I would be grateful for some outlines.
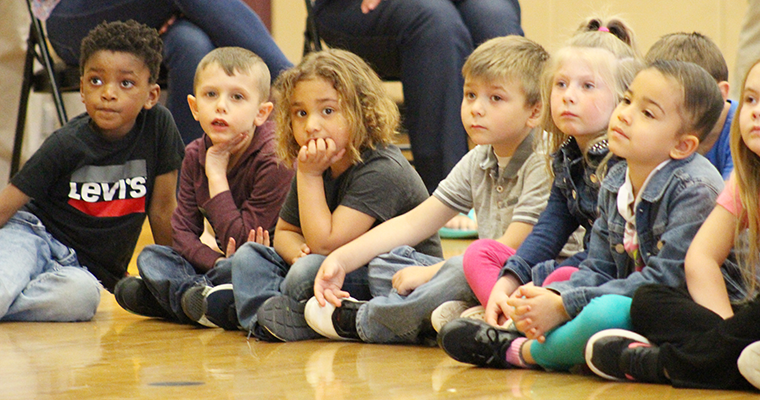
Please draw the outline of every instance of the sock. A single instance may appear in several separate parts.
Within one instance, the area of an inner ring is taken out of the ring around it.
[[[527,341],[527,338],[521,337],[513,340],[507,350],[506,355],[506,361],[512,365],[517,367],[524,368],[531,368],[523,359],[521,353],[522,348],[523,344]]]

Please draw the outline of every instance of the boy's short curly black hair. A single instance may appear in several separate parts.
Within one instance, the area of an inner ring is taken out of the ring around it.
[[[104,22],[93,29],[81,42],[80,57],[80,75],[83,75],[85,65],[92,55],[99,51],[105,50],[110,51],[130,53],[143,60],[150,72],[150,83],[157,83],[162,57],[163,44],[156,30],[133,20],[126,21]]]

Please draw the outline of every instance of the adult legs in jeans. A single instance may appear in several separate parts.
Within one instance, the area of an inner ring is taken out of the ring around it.
[[[258,16],[240,0],[219,0],[211,2],[203,0],[68,0],[58,4],[47,22],[47,29],[51,43],[59,56],[68,64],[75,65],[79,63],[79,44],[90,30],[103,21],[111,21],[132,19],[158,29],[173,15],[183,15],[164,35],[165,47],[164,54],[169,71],[169,107],[174,116],[185,143],[202,135],[202,130],[189,113],[185,97],[192,92],[192,83],[197,62],[214,47],[235,46],[246,48],[260,56],[269,68],[273,79],[282,71],[292,66],[276,44]]]
[[[461,90],[463,83],[461,68],[465,59],[473,51],[473,38],[477,36],[477,40],[521,32],[517,16],[518,26],[510,25],[519,9],[514,9],[516,2],[501,0],[469,0],[459,1],[427,0],[384,0],[375,9],[367,14],[360,12],[358,1],[350,0],[318,0],[315,5],[315,14],[321,37],[332,46],[349,50],[363,57],[384,77],[401,78],[406,111],[404,123],[409,135],[416,167],[430,193],[468,150],[465,132],[460,120]],[[467,24],[473,19],[479,19],[481,23],[473,27],[478,34],[471,33]],[[477,17],[473,17],[477,8],[490,10]],[[482,34],[480,26],[489,26],[489,30]],[[465,22],[463,15],[469,16]]]
[[[189,324],[193,322],[185,314],[182,308],[181,301],[183,294],[192,287],[198,285],[215,286],[231,282],[231,267],[228,260],[223,260],[205,274],[199,274],[189,262],[171,247],[158,245],[149,245],[138,255],[137,262],[138,270],[148,289],[161,306],[175,317],[176,321]]]
[[[75,252],[52,237],[34,215],[24,212],[18,212],[0,231],[0,260],[4,261],[0,273],[0,318],[4,321],[44,321],[69,322],[90,320],[94,316],[100,301],[101,286],[95,277],[79,265]]]
[[[442,259],[422,254],[407,246],[403,246],[372,260],[369,265],[370,283],[374,297],[359,309],[357,316],[357,329],[362,341],[374,343],[422,343],[427,339],[435,339],[435,333],[430,322],[430,315],[436,307],[447,301],[454,300],[477,304],[477,299],[467,283],[462,270],[462,257],[454,257],[446,261],[438,272],[426,283],[418,287],[407,296],[400,295],[392,286],[392,278],[394,274],[405,267],[417,265],[428,266],[442,261]]]

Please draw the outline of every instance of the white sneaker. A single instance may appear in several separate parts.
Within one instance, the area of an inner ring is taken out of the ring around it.
[[[760,389],[760,341],[757,341],[746,347],[741,353],[738,359],[737,364],[740,373],[756,388]]]
[[[479,305],[472,307],[470,303],[454,300],[444,302],[431,313],[431,323],[436,332],[439,332],[441,328],[449,322],[457,318],[467,318],[485,320],[485,311],[484,307]]]
[[[367,301],[359,301],[353,298],[346,298],[342,299],[341,307],[337,308],[328,302],[324,307],[320,306],[316,298],[312,297],[306,304],[304,311],[304,317],[308,325],[316,332],[325,337],[335,340],[360,340],[356,326],[356,316],[359,309]]]

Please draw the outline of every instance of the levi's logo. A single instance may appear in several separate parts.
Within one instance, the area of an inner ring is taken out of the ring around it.
[[[74,172],[71,177],[68,204],[86,214],[97,217],[116,217],[145,212],[145,197],[147,193],[147,172],[145,160],[132,160],[122,165],[102,166],[85,166]]]

